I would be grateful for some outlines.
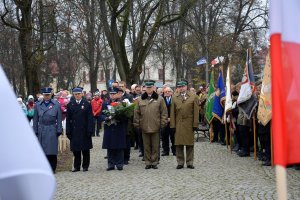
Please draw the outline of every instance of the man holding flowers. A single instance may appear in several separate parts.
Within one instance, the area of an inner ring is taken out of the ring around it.
[[[107,171],[114,170],[116,166],[118,170],[123,170],[124,160],[124,150],[126,147],[126,136],[128,129],[128,118],[133,115],[134,105],[129,105],[125,102],[122,102],[122,97],[118,94],[120,89],[113,87],[109,92],[110,96],[110,100],[104,103],[101,116],[101,120],[105,121],[104,126],[104,132],[102,148],[107,149],[108,165]]]

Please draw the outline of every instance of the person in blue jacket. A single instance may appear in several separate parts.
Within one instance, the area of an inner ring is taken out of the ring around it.
[[[56,169],[57,164],[58,144],[58,138],[62,133],[62,115],[59,103],[55,100],[51,99],[52,92],[52,88],[47,87],[41,89],[43,96],[43,101],[37,103],[34,108],[33,128],[35,133],[37,136],[42,148],[44,151],[54,173]]]

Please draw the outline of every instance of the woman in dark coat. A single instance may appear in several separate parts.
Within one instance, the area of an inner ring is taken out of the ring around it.
[[[107,171],[114,170],[116,165],[118,170],[123,170],[124,160],[124,150],[126,147],[126,137],[128,125],[128,120],[126,119],[118,121],[116,124],[112,124],[108,125],[111,121],[108,116],[105,115],[104,111],[109,109],[108,108],[112,102],[120,102],[122,98],[117,95],[119,88],[113,88],[110,92],[110,101],[104,103],[102,109],[101,119],[102,121],[106,121],[104,125],[104,130],[103,143],[102,147],[103,149],[107,149],[108,165]]]
[[[83,171],[87,171],[90,163],[90,149],[93,149],[92,142],[92,134],[94,130],[94,125],[93,120],[92,109],[90,103],[84,98],[82,98],[83,94],[81,88],[73,88],[73,92],[75,99],[71,100],[67,107],[66,128],[66,134],[70,141],[70,148],[73,153],[74,157],[74,168],[72,172],[80,171],[81,159],[81,155],[82,153],[83,160],[82,165]]]

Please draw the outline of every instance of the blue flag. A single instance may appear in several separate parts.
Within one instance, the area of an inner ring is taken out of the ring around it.
[[[223,114],[224,112],[224,107],[222,102],[225,101],[226,93],[224,84],[223,79],[222,72],[220,69],[217,85],[216,92],[214,98],[214,104],[212,112],[214,117],[222,121]]]
[[[203,57],[199,59],[196,64],[199,65],[201,65],[207,63],[206,59],[204,58],[206,57]]]

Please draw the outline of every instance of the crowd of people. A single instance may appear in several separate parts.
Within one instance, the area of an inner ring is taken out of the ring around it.
[[[166,84],[161,88],[156,88],[154,80],[146,80],[143,85],[133,84],[129,89],[124,81],[113,82],[108,90],[85,93],[81,87],[73,88],[72,93],[62,90],[54,94],[52,88],[42,88],[41,94],[37,94],[35,99],[31,94],[24,103],[20,95],[17,100],[29,120],[33,124],[33,129],[38,138],[54,173],[56,169],[58,149],[58,137],[65,131],[66,135],[70,141],[70,149],[73,153],[74,159],[72,172],[83,171],[88,171],[90,163],[90,151],[93,147],[92,137],[100,135],[100,130],[104,128],[102,148],[107,150],[107,171],[123,169],[124,165],[130,164],[130,154],[131,148],[139,150],[141,159],[145,162],[145,169],[157,169],[161,156],[176,156],[177,162],[176,169],[182,169],[186,164],[187,168],[194,169],[194,132],[198,130],[200,124],[212,128],[213,136],[210,142],[225,145],[230,143],[230,121],[216,117],[208,124],[204,116],[208,88],[202,85],[197,92],[194,88],[188,89],[188,82],[183,79],[176,82],[174,90]],[[234,123],[233,136],[233,150],[241,157],[247,157],[254,148],[253,125],[252,119],[248,119],[236,104],[240,88],[240,83],[232,87],[232,97],[233,103],[231,115]],[[258,158],[263,161],[262,165],[271,166],[270,121],[265,127],[256,120],[259,144]],[[122,103],[135,104],[134,115],[117,120],[106,114],[112,111],[112,103]]]

